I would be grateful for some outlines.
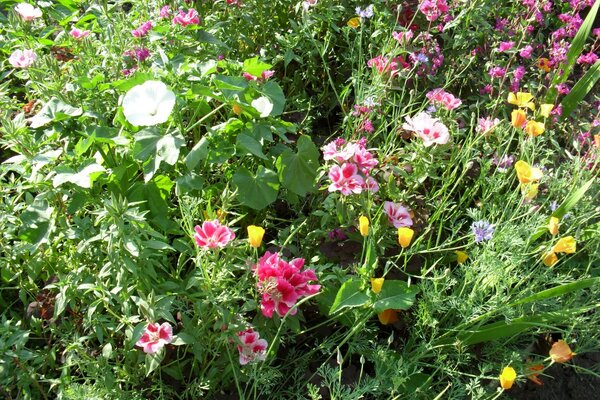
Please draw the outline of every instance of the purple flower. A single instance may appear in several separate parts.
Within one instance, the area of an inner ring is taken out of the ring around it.
[[[488,73],[490,77],[495,78],[503,78],[506,73],[506,69],[496,66],[495,66],[491,68],[490,69]]]
[[[527,46],[520,50],[519,55],[523,58],[530,59],[533,51],[533,47],[531,45],[527,45]]]
[[[373,6],[372,4],[367,7],[367,8],[363,10],[359,7],[356,7],[355,12],[356,10],[357,15],[362,18],[367,19],[371,18],[374,15]]]
[[[495,225],[491,224],[488,221],[482,220],[474,222],[471,226],[471,230],[475,236],[476,243],[478,243],[492,239],[495,229]]]

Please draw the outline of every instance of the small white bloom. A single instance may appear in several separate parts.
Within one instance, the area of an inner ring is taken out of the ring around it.
[[[151,126],[163,123],[169,118],[175,104],[175,94],[163,83],[159,81],[147,81],[142,84],[131,88],[125,95],[123,99],[123,111],[127,121],[136,126]]]
[[[252,101],[251,104],[260,114],[260,117],[263,118],[269,116],[273,108],[273,105],[269,98],[263,96],[259,98]]]
[[[20,16],[24,21],[31,21],[34,19],[42,17],[42,13],[41,9],[34,6],[28,3],[18,3],[14,8],[15,10]]]

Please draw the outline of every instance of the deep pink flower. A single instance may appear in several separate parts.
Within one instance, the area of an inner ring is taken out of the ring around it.
[[[153,25],[151,21],[146,21],[141,25],[137,28],[131,31],[132,35],[135,37],[142,37],[146,35],[153,27]]]
[[[266,340],[260,338],[259,333],[250,328],[237,334],[239,342],[238,346],[239,356],[239,361],[242,366],[255,361],[264,361],[266,357],[266,352],[268,344]]]
[[[388,58],[380,55],[367,61],[367,66],[371,68],[375,68],[380,74],[388,74],[393,77],[399,73],[400,67],[405,69],[410,68],[410,64],[405,61],[403,57],[399,56],[392,59],[391,60]]]
[[[448,110],[452,110],[458,107],[462,104],[462,101],[450,93],[441,88],[436,88],[425,95],[433,104],[437,106],[441,105]]]
[[[531,45],[527,45],[522,49],[520,50],[519,54],[522,58],[529,59],[530,59],[533,51],[533,47]]]
[[[267,251],[260,259],[254,270],[255,274],[258,279],[258,285],[259,289],[262,294],[261,309],[264,316],[271,318],[274,311],[281,317],[290,312],[290,315],[294,315],[297,311],[294,306],[301,297],[311,295],[317,293],[321,285],[316,285],[308,284],[308,282],[317,280],[316,275],[312,269],[302,270],[305,260],[301,258],[296,258],[288,262],[283,259],[276,253],[271,253]]]
[[[202,227],[198,226],[195,226],[195,233],[194,237],[197,245],[204,249],[218,248],[222,248],[235,238],[235,233],[229,228],[225,226],[222,226],[218,220],[214,220],[212,221],[203,221]]]
[[[275,72],[271,70],[266,70],[262,72],[260,77],[258,77],[247,72],[243,72],[242,75],[246,80],[251,81],[257,81],[261,82],[267,80],[273,76]]]
[[[345,163],[341,166],[337,165],[332,166],[328,175],[332,182],[328,188],[329,192],[340,191],[344,195],[349,195],[353,193],[359,194],[363,191],[364,180],[358,173],[358,169],[356,165],[352,163]]]
[[[498,49],[499,52],[504,52],[513,48],[515,42],[509,41],[506,42],[501,42]]]
[[[178,15],[175,16],[173,20],[173,24],[177,24],[185,27],[189,25],[196,25],[200,24],[200,19],[198,13],[195,9],[190,9],[186,12],[180,9]]]
[[[71,37],[75,38],[73,39],[81,40],[89,36],[90,32],[89,30],[81,30],[77,28],[74,27],[69,33]]]
[[[24,50],[15,50],[11,55],[8,60],[11,65],[16,68],[27,68],[31,66],[37,59],[37,54],[32,50],[26,49]]]
[[[356,164],[363,174],[367,175],[378,163],[378,162],[371,153],[362,146],[355,146],[357,147],[354,153],[353,160]]]
[[[440,16],[448,11],[448,7],[446,1],[447,0],[423,0],[420,4],[418,8],[425,16],[428,21],[433,21],[437,20]]]
[[[506,73],[506,69],[496,66],[495,66],[491,68],[490,69],[488,73],[490,77],[495,78],[500,78],[504,77]]]
[[[434,144],[446,144],[449,140],[449,134],[448,129],[439,119],[431,117],[430,115],[425,112],[421,112],[413,117],[405,117],[406,121],[403,125],[403,129],[415,132],[423,141],[424,146],[428,147]]]
[[[389,221],[395,228],[406,227],[412,226],[413,222],[407,209],[401,205],[388,201],[384,202],[384,210],[387,216]]]
[[[580,55],[578,59],[577,58],[577,63],[582,64],[595,64],[598,59],[598,57],[595,53],[591,52],[588,52],[590,53]]]
[[[414,35],[412,31],[408,30],[409,31],[397,32],[393,32],[392,34],[393,38],[399,42],[401,44],[407,44],[412,39]]]
[[[28,3],[20,3],[15,6],[14,10],[18,13],[22,20],[29,21],[42,17],[42,13],[41,9],[34,6]]]
[[[171,13],[171,10],[169,5],[165,5],[160,9],[159,16],[162,19],[170,18],[169,17]]]
[[[162,349],[164,345],[172,342],[173,338],[172,327],[167,321],[161,325],[157,323],[148,324],[144,333],[136,343],[136,346],[142,347],[145,353],[152,354],[157,352]]]

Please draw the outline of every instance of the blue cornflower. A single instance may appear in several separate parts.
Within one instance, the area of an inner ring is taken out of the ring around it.
[[[435,106],[433,105],[431,105],[427,107],[426,112],[430,114],[435,113],[437,110]]]
[[[482,220],[474,222],[471,226],[471,229],[475,236],[475,241],[478,243],[492,239],[495,229],[495,225],[491,224],[488,221]]]
[[[357,15],[362,18],[367,19],[371,18],[374,15],[373,6],[371,3],[366,9],[362,10],[360,7],[356,7],[356,9],[355,10]]]
[[[552,212],[556,211],[557,207],[558,209],[558,205],[557,201],[552,201],[550,205],[550,207],[549,207]]]
[[[429,59],[425,54],[421,53],[420,53],[416,55],[416,59],[421,63],[426,63],[430,60]]]

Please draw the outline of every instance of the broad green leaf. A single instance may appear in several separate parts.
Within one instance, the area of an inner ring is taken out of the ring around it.
[[[187,333],[183,332],[179,332],[176,336],[175,334],[171,343],[171,344],[177,346],[189,344],[192,344],[196,342],[196,339],[191,335]]]
[[[157,128],[153,127],[139,131],[134,137],[135,139],[133,154],[136,160],[143,162],[144,166],[144,177],[146,182],[150,181],[160,166],[163,161],[173,166],[177,161],[179,156],[180,148],[185,144],[185,140],[179,131],[175,131],[162,136]]]
[[[185,164],[189,171],[191,171],[197,166],[199,162],[207,158],[209,150],[208,148],[209,144],[208,139],[204,135],[198,142],[191,150],[185,158]]]
[[[19,232],[19,239],[33,244],[34,246],[33,250],[43,243],[47,242],[51,231],[54,225],[52,218],[51,219],[54,208],[50,206],[46,200],[38,198],[36,198],[32,204],[26,208],[20,217],[22,225]]]
[[[575,110],[586,95],[588,94],[600,77],[600,61],[597,61],[575,85],[567,95],[563,99],[561,103],[562,109],[561,119],[565,119]]]
[[[378,313],[382,312],[388,309],[402,310],[406,310],[414,304],[415,298],[419,291],[418,287],[414,285],[408,286],[407,282],[396,280],[385,280],[381,292],[377,295],[377,299],[373,305],[375,312]]]
[[[248,84],[245,78],[236,76],[237,77],[233,77],[222,75],[216,75],[213,82],[218,89],[222,92],[225,97],[229,99],[238,96],[238,97],[248,88]]]
[[[244,61],[243,66],[243,71],[248,73],[256,77],[261,77],[262,73],[272,67],[272,65],[260,61],[258,57],[253,57]]]
[[[310,138],[303,134],[298,140],[296,153],[289,149],[282,153],[278,158],[276,164],[280,180],[285,188],[300,196],[305,196],[306,194],[315,190],[315,179],[317,175],[319,166],[319,151]]]
[[[267,158],[263,152],[261,143],[254,138],[244,133],[240,133],[237,137],[236,144],[237,148],[243,152],[252,154],[262,159],[267,160]]]
[[[63,185],[65,183],[72,183],[80,187],[90,189],[95,179],[102,173],[106,171],[106,169],[97,163],[93,163],[88,165],[77,172],[59,172],[53,179],[53,186],[56,187]]]
[[[156,353],[152,354],[146,354],[145,361],[145,366],[146,376],[148,376],[155,370],[159,367],[165,355],[165,350],[163,347],[161,350]]]
[[[276,200],[279,189],[279,182],[276,173],[260,165],[255,174],[242,167],[237,170],[232,179],[234,184],[237,188],[237,198],[243,204],[254,209],[259,210],[264,208]]]
[[[284,110],[285,104],[285,97],[283,92],[280,86],[276,82],[272,81],[269,81],[262,85],[258,87],[258,91],[265,96],[268,97],[273,105],[273,107],[270,113],[271,116],[276,116],[282,114]]]
[[[342,284],[329,311],[329,316],[340,310],[347,308],[353,308],[362,306],[368,303],[370,298],[366,293],[361,290],[362,286],[362,282],[356,278],[351,278]]]
[[[77,108],[63,102],[56,98],[51,98],[33,118],[31,118],[31,128],[38,128],[49,123],[50,122],[63,120],[72,117],[81,115],[83,111],[81,108]]]

